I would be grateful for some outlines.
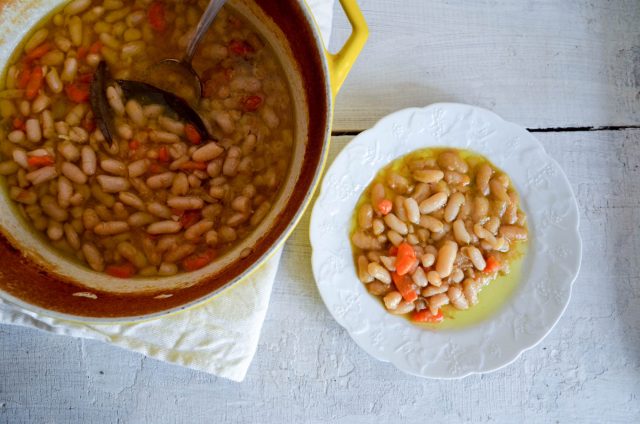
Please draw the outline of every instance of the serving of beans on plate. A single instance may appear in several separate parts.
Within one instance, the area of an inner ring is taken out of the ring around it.
[[[57,251],[96,270],[116,277],[167,276],[202,268],[233,247],[254,230],[271,209],[289,170],[293,141],[293,112],[286,78],[275,55],[246,21],[225,7],[213,23],[192,63],[203,79],[203,98],[194,107],[208,128],[209,139],[165,105],[127,97],[115,79],[139,80],[163,57],[180,57],[208,1],[74,0],[44,21],[25,39],[8,68],[0,100],[0,175],[21,216]],[[96,113],[90,105],[90,85],[97,66],[106,61],[114,78],[106,89],[107,106],[114,116],[114,143],[109,146],[96,121]],[[251,252],[245,248],[242,258]]]
[[[520,207],[519,197],[508,176],[490,163],[486,158],[468,151],[449,149],[426,149],[416,151],[396,160],[381,170],[363,194],[355,211],[355,227],[351,235],[351,239],[358,277],[370,293],[380,298],[386,309],[392,314],[405,315],[415,322],[439,323],[444,319],[447,308],[466,310],[479,302],[478,295],[482,289],[500,275],[509,273],[509,264],[518,257],[518,245],[526,242],[528,235],[526,216]]]

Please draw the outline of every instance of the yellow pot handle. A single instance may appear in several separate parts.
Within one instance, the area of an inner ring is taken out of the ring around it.
[[[340,51],[336,54],[332,54],[325,50],[327,60],[330,74],[332,93],[334,100],[352,67],[363,48],[369,36],[369,30],[363,15],[358,5],[356,0],[339,0],[352,27],[352,32],[348,39]]]

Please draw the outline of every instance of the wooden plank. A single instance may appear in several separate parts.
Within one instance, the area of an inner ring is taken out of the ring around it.
[[[402,0],[359,0],[370,28],[370,39],[348,78],[337,100],[334,129],[338,131],[367,129],[384,115],[402,108],[420,106],[436,102],[461,102],[492,109],[506,119],[531,128],[640,125],[640,2],[633,0],[514,1],[510,0],[444,1]],[[331,47],[336,51],[351,30],[337,3]]]
[[[424,380],[402,374],[390,365],[375,361],[356,346],[343,329],[336,324],[323,305],[311,275],[307,215],[287,244],[257,354],[246,381],[238,384],[153,360],[100,343],[50,335],[16,327],[0,326],[0,423],[29,422],[130,422],[134,423],[205,422],[313,423],[424,422],[425,418],[438,422],[586,422],[629,423],[640,415],[640,268],[640,241],[637,236],[640,206],[640,130],[537,134],[549,153],[556,158],[567,173],[580,203],[585,260],[566,314],[550,335],[541,343],[505,369],[492,374],[455,381]],[[330,153],[332,159],[351,138],[336,136]]]

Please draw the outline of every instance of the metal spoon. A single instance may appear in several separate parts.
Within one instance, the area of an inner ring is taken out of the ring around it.
[[[192,37],[188,45],[184,56],[180,59],[165,59],[161,61],[149,70],[149,80],[152,84],[171,92],[176,92],[178,87],[182,88],[181,92],[175,94],[183,94],[184,87],[192,87],[192,95],[185,96],[196,102],[199,101],[202,95],[203,87],[199,76],[191,64],[194,55],[200,42],[208,30],[212,22],[220,10],[226,2],[226,0],[211,0],[200,20]],[[175,82],[168,77],[170,75],[174,76]]]

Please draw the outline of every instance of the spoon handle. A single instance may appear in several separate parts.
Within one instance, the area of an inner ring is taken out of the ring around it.
[[[193,36],[189,42],[183,61],[190,64],[201,40],[206,33],[215,17],[226,2],[226,0],[211,0],[200,20]]]

